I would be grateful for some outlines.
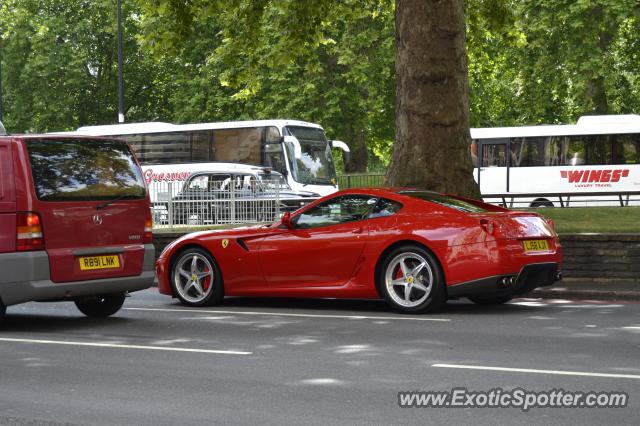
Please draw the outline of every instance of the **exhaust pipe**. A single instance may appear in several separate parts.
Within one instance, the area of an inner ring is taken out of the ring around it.
[[[504,287],[511,287],[515,285],[516,281],[516,277],[514,276],[506,276],[501,278],[500,282],[503,288]]]

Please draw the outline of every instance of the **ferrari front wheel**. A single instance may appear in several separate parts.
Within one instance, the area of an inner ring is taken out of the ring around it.
[[[211,255],[205,250],[198,248],[190,248],[179,254],[173,264],[170,277],[171,285],[175,295],[178,297],[182,304],[189,306],[206,306],[218,303],[222,300],[224,293],[221,274],[215,261]]]
[[[434,256],[422,247],[415,245],[405,245],[397,248],[390,252],[383,260],[379,269],[377,281],[379,291],[392,308],[403,313],[420,313],[433,312],[442,306],[446,301],[443,275],[437,261]]]

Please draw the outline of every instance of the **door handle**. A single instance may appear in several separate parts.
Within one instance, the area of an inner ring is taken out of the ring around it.
[[[359,228],[358,228],[352,231],[353,234],[362,234],[363,232],[363,228],[361,227]]]

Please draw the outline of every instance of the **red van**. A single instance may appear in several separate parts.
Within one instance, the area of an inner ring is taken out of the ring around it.
[[[116,313],[123,305],[126,293],[151,287],[154,279],[154,249],[152,243],[152,228],[149,197],[139,164],[125,142],[103,138],[42,135],[7,135],[0,123],[0,319],[4,316],[7,306],[30,301],[73,301],[81,312],[89,316],[104,317]]]

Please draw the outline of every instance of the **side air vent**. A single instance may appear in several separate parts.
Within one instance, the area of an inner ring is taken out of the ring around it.
[[[239,239],[237,241],[238,245],[240,245],[244,250],[248,252],[249,250],[247,246],[243,240]]]

